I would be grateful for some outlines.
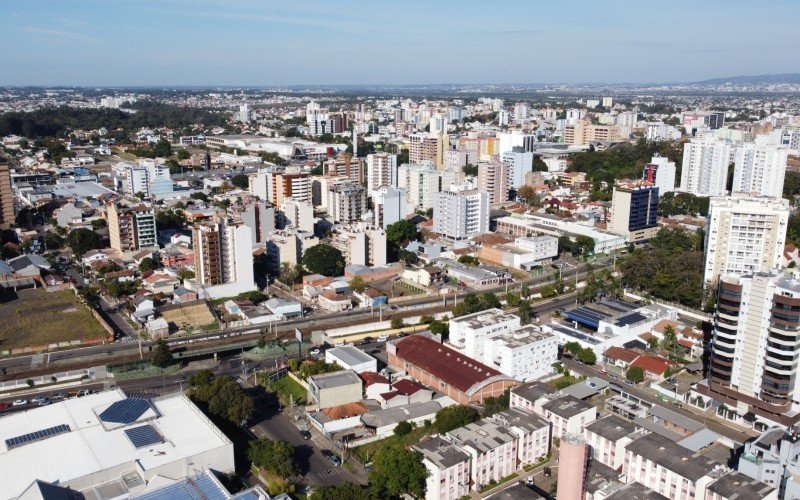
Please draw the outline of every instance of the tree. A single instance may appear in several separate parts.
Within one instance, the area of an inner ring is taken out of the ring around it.
[[[658,339],[655,337],[649,337],[647,341],[648,347],[650,350],[654,350],[658,348],[659,343]]]
[[[407,435],[413,431],[413,425],[407,421],[403,421],[398,423],[393,432],[395,436],[401,437]]]
[[[531,305],[530,301],[526,300],[521,300],[517,310],[517,314],[520,318],[522,324],[524,325],[529,323],[534,315]]]
[[[400,318],[393,318],[390,323],[391,328],[394,329],[399,329],[404,327],[405,326],[403,320]]]
[[[164,339],[159,339],[156,343],[155,348],[155,352],[151,360],[151,364],[157,367],[164,368],[170,365],[173,359],[169,346]]]
[[[663,335],[661,342],[661,346],[664,350],[669,351],[673,350],[677,343],[677,336],[674,327],[671,325],[667,325],[664,330]]]
[[[449,336],[449,324],[447,323],[435,320],[428,325],[429,330],[434,334],[438,334],[442,336],[442,340],[446,340]]]
[[[341,276],[344,270],[345,261],[341,252],[337,249],[329,245],[320,243],[306,250],[303,256],[303,264],[311,273],[315,273],[330,277]]]
[[[172,152],[171,144],[165,139],[160,139],[155,145],[153,151],[156,157],[160,157],[165,158],[171,156]]]
[[[170,174],[178,174],[182,173],[182,169],[179,163],[174,159],[167,159],[164,164],[169,168],[169,169]]]
[[[194,399],[206,404],[209,412],[213,415],[223,418],[238,425],[250,417],[254,409],[253,399],[245,393],[241,386],[232,378],[228,376],[215,377],[209,373],[190,379],[190,384],[194,389]]]
[[[144,273],[148,271],[158,269],[158,264],[153,258],[149,257],[145,257],[145,258],[141,260],[138,267],[140,272]]]
[[[208,196],[204,193],[200,192],[195,192],[190,195],[191,199],[196,199],[207,203],[209,200]]]
[[[452,430],[469,424],[478,420],[480,416],[477,410],[471,407],[463,405],[454,405],[443,408],[436,413],[435,426],[437,431],[441,434],[448,432]]]
[[[350,282],[349,287],[354,291],[360,293],[365,290],[367,286],[362,277],[360,276],[355,276]]]
[[[243,174],[236,174],[231,179],[231,184],[236,187],[243,190],[247,190],[249,187],[249,179],[247,175]]]
[[[481,415],[482,418],[488,417],[505,410],[508,409],[510,401],[510,389],[506,389],[502,395],[498,397],[489,397],[484,399],[484,409]]]
[[[253,464],[267,471],[282,477],[288,477],[298,474],[298,467],[295,458],[295,449],[292,445],[285,441],[274,441],[267,439],[260,439],[255,441],[251,441],[248,446],[247,455]]]
[[[380,448],[373,458],[373,468],[369,475],[369,480],[375,488],[379,498],[397,498],[407,494],[420,499],[425,496],[425,482],[429,474],[422,462],[422,455],[418,452],[406,449],[398,443],[394,443]]]
[[[631,366],[626,372],[626,379],[635,384],[642,382],[645,378],[643,370],[637,366]]]
[[[298,264],[293,266],[287,262],[281,262],[278,280],[281,282],[288,285],[293,285],[298,283],[302,280],[303,272],[302,266]]]
[[[577,359],[583,363],[587,365],[594,365],[597,360],[596,355],[592,349],[588,348],[582,348],[576,355]]]
[[[324,486],[315,488],[308,499],[312,500],[370,500],[374,498],[370,491],[357,484],[349,482],[345,482],[332,486]]]
[[[107,222],[106,220],[101,218],[102,219],[96,219],[91,221],[92,228],[96,230],[101,229],[107,227]]]
[[[99,248],[100,244],[100,238],[95,232],[86,228],[78,228],[71,231],[68,236],[67,239],[68,244],[72,250],[75,257],[79,257],[93,249]]]
[[[467,176],[477,176],[478,174],[478,167],[471,164],[467,164],[462,167],[462,169],[463,173]]]
[[[478,258],[474,256],[467,255],[463,255],[458,258],[458,262],[464,264],[470,265],[474,265],[476,266],[480,264],[480,262]]]
[[[176,154],[178,160],[185,160],[191,158],[191,155],[187,150],[183,149],[179,149]]]
[[[248,300],[256,304],[263,302],[269,299],[269,296],[258,290],[253,290],[255,291],[244,292],[237,295],[236,298],[240,300]]]
[[[400,244],[418,239],[419,233],[416,227],[412,221],[405,219],[386,226],[386,236],[387,242],[390,242]]]

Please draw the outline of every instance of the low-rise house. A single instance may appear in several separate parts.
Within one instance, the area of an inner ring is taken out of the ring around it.
[[[135,271],[128,269],[123,269],[123,270],[106,273],[103,277],[107,281],[130,282],[135,281],[136,277]]]
[[[378,395],[376,399],[382,408],[388,408],[430,401],[433,397],[433,392],[415,381],[407,379],[402,379],[394,382],[388,390]]]
[[[169,326],[167,321],[163,318],[157,318],[151,320],[147,322],[146,327],[147,332],[151,337],[155,339],[164,338],[168,337],[169,331]]]
[[[317,302],[321,309],[330,312],[337,312],[352,309],[352,301],[350,297],[345,295],[340,295],[333,291],[329,290],[320,292],[317,298]]]
[[[426,421],[434,421],[438,411],[452,403],[447,397],[439,401],[430,401],[389,408],[375,409],[361,415],[361,421],[365,427],[373,432],[375,436],[382,437],[387,437],[393,434],[394,428],[401,422],[408,422],[420,426]]]
[[[300,302],[290,301],[278,298],[273,298],[266,301],[261,305],[265,307],[273,314],[280,317],[280,319],[300,317],[303,315],[302,305]]]
[[[358,374],[362,380],[366,399],[377,400],[381,393],[387,392],[392,388],[388,379],[379,373],[363,371]]]
[[[175,302],[180,303],[184,303],[193,301],[197,300],[198,296],[196,292],[188,289],[182,286],[179,286],[173,290],[173,298]]]
[[[39,277],[44,269],[46,271],[51,269],[51,265],[45,258],[35,254],[25,254],[7,260],[7,263],[15,275],[22,277]]]
[[[315,403],[319,409],[323,409],[362,401],[362,381],[356,373],[350,370],[341,370],[312,376],[308,378],[308,389],[309,399]]]

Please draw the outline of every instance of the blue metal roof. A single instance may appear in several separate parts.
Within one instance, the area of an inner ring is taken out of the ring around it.
[[[138,496],[131,497],[136,500],[228,500],[232,497],[217,480],[212,476],[210,472],[206,471],[194,478],[187,478],[154,491]]]

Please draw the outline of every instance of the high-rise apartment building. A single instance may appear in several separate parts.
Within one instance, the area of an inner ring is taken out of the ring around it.
[[[346,223],[360,221],[366,212],[366,191],[364,187],[352,182],[343,182],[332,185],[330,190],[328,212],[334,221],[341,223]]]
[[[501,158],[502,162],[508,168],[509,188],[517,189],[525,185],[525,178],[527,173],[532,171],[534,156],[533,152],[526,152],[519,146],[515,146],[513,150],[503,153]]]
[[[367,155],[367,189],[371,195],[380,188],[386,186],[397,186],[397,155],[383,152]]]
[[[242,123],[249,123],[251,120],[251,116],[249,104],[245,103],[240,105],[238,115],[238,121]]]
[[[306,107],[306,120],[309,127],[309,135],[317,136],[329,133],[333,133],[333,122],[329,116],[328,110],[320,107],[315,101],[311,101]]]
[[[405,219],[409,212],[408,207],[406,190],[403,188],[397,188],[389,186],[385,186],[373,193],[374,217],[375,224],[384,229],[390,225]]]
[[[609,231],[625,236],[630,243],[635,243],[649,240],[658,232],[657,213],[659,194],[659,189],[649,182],[645,181],[623,181],[614,186],[611,209],[611,221],[608,227]]]
[[[617,141],[623,138],[623,127],[615,125],[596,125],[588,123],[583,120],[579,120],[573,124],[565,125],[563,133],[563,143],[573,145],[585,145],[591,142],[606,141]]]
[[[480,191],[488,194],[490,204],[506,202],[509,198],[509,164],[502,162],[495,156],[490,162],[482,163],[478,163],[478,177],[477,188]]]
[[[125,192],[132,195],[136,195],[140,193],[148,198],[158,194],[172,192],[173,186],[170,174],[169,167],[159,164],[155,160],[149,159],[147,160],[140,160],[138,164],[124,164],[124,182]]]
[[[261,170],[249,176],[249,192],[262,200],[269,201],[276,207],[282,206],[285,199],[290,197],[296,200],[311,202],[311,190],[310,173],[302,170],[298,167],[269,167]]]
[[[240,214],[242,222],[251,229],[253,247],[266,241],[267,235],[276,230],[276,219],[275,209],[269,202],[261,200],[262,201],[252,201],[248,203]]]
[[[363,183],[365,179],[364,161],[346,152],[341,154],[338,158],[331,158],[323,162],[323,171],[326,176],[335,177],[342,177],[347,178],[356,182]]]
[[[157,247],[157,242],[155,213],[152,207],[142,204],[132,207],[125,207],[116,203],[112,203],[106,206],[106,214],[109,231],[110,247],[118,251],[123,252],[153,247]]]
[[[731,274],[741,276],[759,272],[767,272],[780,266],[785,244],[788,220],[790,211],[788,201],[781,198],[755,197],[740,193],[735,193],[727,197],[713,197],[710,202],[705,248],[704,280],[707,285],[713,285],[720,277]]]
[[[667,193],[675,190],[676,172],[676,166],[674,162],[670,162],[667,157],[654,156],[649,163],[645,164],[643,175],[643,180],[650,182],[659,189],[659,194],[662,196]]]
[[[724,276],[720,278],[715,315],[708,384],[699,387],[699,391],[727,405],[740,415],[752,414],[767,424],[796,425],[800,420],[800,379],[798,371],[797,347],[800,343],[800,278],[797,273],[784,274],[773,271],[768,273],[759,272],[746,276]]]
[[[449,150],[444,152],[444,169],[453,171],[459,173],[463,172],[463,168],[468,163],[467,158],[467,151],[463,150]]]
[[[281,225],[282,228],[287,227],[294,229],[313,233],[315,220],[314,217],[314,209],[311,203],[306,201],[300,201],[293,198],[286,198],[283,205]]]
[[[709,135],[700,140],[695,140],[685,143],[682,164],[680,191],[699,196],[723,196],[726,192],[726,186],[729,166],[732,160],[732,146],[730,142]]]
[[[247,225],[223,221],[197,223],[193,228],[193,244],[195,255],[195,279],[206,288],[206,292],[212,298],[232,296],[255,289],[253,262],[251,229]]]
[[[10,172],[10,168],[8,164],[0,164],[0,227],[7,227],[11,225],[15,222],[15,217],[13,199],[13,190]]]
[[[735,158],[734,162],[735,166],[732,191],[747,193],[764,196],[781,197],[783,193],[783,188],[789,151],[787,147],[761,142],[745,143],[736,147]]]
[[[445,237],[457,240],[484,234],[489,231],[489,197],[487,193],[474,189],[470,189],[466,186],[451,186],[450,188],[435,195],[435,203],[433,209],[433,231]]]
[[[441,134],[419,133],[421,134],[413,134],[409,136],[409,163],[421,163],[425,161],[431,162],[439,169],[443,168],[444,152],[449,149],[449,139],[447,135]]]
[[[448,170],[437,171],[431,163],[417,164],[402,164],[398,169],[398,187],[405,189],[407,194],[408,211],[433,209],[435,195],[455,182],[457,176],[456,172]]]

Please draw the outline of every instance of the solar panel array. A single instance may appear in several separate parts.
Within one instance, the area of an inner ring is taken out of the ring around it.
[[[146,399],[132,398],[128,398],[114,403],[105,410],[99,414],[100,419],[106,422],[129,424],[138,420],[151,406],[150,402]]]
[[[9,450],[16,447],[32,442],[68,432],[70,431],[69,425],[64,424],[30,433],[16,437],[4,440],[6,445]]]
[[[614,322],[618,326],[625,326],[634,324],[647,319],[648,318],[638,312],[634,312],[620,317]]]
[[[154,444],[163,442],[164,440],[160,433],[150,424],[124,430],[126,435],[135,448],[140,448]]]
[[[601,313],[587,307],[581,307],[569,311],[565,314],[566,318],[572,321],[575,321],[585,326],[595,329],[599,328],[599,321],[607,318],[610,315]]]

